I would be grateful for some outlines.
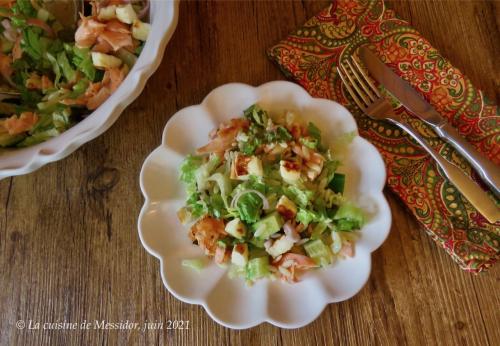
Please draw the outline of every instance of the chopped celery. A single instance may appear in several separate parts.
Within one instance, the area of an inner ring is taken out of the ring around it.
[[[263,257],[260,257],[252,259],[247,263],[246,272],[247,279],[253,281],[266,276],[269,274],[269,260],[267,256]]]
[[[317,223],[314,227],[311,234],[311,239],[319,239],[324,231],[326,230],[327,226],[327,224],[323,222],[319,222],[321,223]]]
[[[186,267],[188,267],[198,272],[202,272],[200,271],[205,267],[206,263],[205,263],[204,259],[200,258],[195,258],[197,259],[186,259],[182,261],[182,265]]]
[[[280,230],[284,223],[283,219],[277,212],[273,212],[251,226],[255,232],[254,237],[262,239],[267,239],[273,234]]]
[[[267,240],[258,238],[252,237],[249,241],[251,244],[257,248],[263,249],[264,247],[264,242]]]
[[[342,204],[335,214],[333,219],[337,221],[337,229],[340,231],[350,231],[358,229],[363,225],[364,221],[364,215],[361,209],[350,203]]]
[[[312,240],[304,244],[304,248],[308,256],[312,258],[316,263],[323,266],[327,264],[331,263],[331,253],[329,249],[323,242],[320,238],[315,240]]]
[[[263,257],[268,255],[266,251],[262,248],[251,246],[249,252],[249,258],[250,260],[256,258]]]
[[[73,85],[72,90],[67,96],[68,97],[66,98],[75,99],[84,94],[88,87],[89,83],[88,79],[82,78],[77,83]]]
[[[34,133],[30,135],[32,136],[27,137],[22,141],[17,144],[17,147],[25,147],[40,143],[47,140],[60,134],[60,131],[54,128]]]
[[[243,267],[235,265],[232,265],[229,267],[228,276],[230,279],[239,278],[244,278],[246,275],[246,267]]]

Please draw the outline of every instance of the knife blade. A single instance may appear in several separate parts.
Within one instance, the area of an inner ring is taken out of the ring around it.
[[[360,58],[372,76],[406,108],[433,128],[438,135],[454,147],[472,166],[476,170],[483,180],[492,190],[497,197],[500,198],[500,168],[477,151],[473,146],[460,136],[456,129],[449,124],[419,93],[412,88],[410,84],[397,75],[394,71],[378,58],[378,56],[366,47],[361,47],[358,52]]]

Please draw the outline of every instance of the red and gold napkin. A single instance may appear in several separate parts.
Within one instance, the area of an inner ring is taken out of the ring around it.
[[[433,239],[444,248],[463,269],[473,272],[480,272],[491,266],[500,256],[500,223],[491,224],[444,178],[429,155],[408,136],[396,127],[386,122],[372,120],[362,114],[348,98],[336,70],[339,61],[351,55],[360,46],[369,45],[396,73],[404,78],[430,102],[469,141],[481,152],[500,165],[500,114],[497,106],[488,101],[482,93],[456,68],[449,63],[431,44],[406,22],[397,18],[394,12],[386,8],[383,0],[338,0],[309,20],[305,24],[268,51],[269,57],[276,62],[284,73],[307,89],[312,96],[332,99],[348,107],[354,114],[358,124],[360,135],[370,140],[380,151],[386,164],[388,175],[387,184],[402,200]],[[458,164],[469,174],[475,175],[468,164],[449,145],[444,143],[428,126],[409,114],[401,105],[395,103],[395,109],[413,125],[441,155]]]

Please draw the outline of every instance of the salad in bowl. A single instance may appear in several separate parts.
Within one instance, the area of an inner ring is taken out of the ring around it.
[[[192,224],[188,233],[189,238],[220,266],[231,265],[230,276],[242,276],[250,284],[261,278],[279,278],[288,282],[297,282],[300,273],[330,264],[340,257],[353,256],[356,233],[364,224],[363,211],[343,195],[346,176],[338,171],[341,162],[334,157],[334,152],[322,141],[320,129],[312,122],[304,122],[300,115],[288,110],[272,118],[265,110],[255,104],[244,110],[242,118],[235,118],[223,123],[210,134],[211,141],[186,158],[180,166],[180,180],[185,184],[187,197],[186,204],[177,213],[182,224]],[[200,259],[187,259],[182,263],[197,270],[202,269],[204,261]]]
[[[0,104],[0,147],[24,147],[33,145],[59,135],[78,122],[102,104],[120,85],[136,61],[150,32],[150,25],[146,21],[148,6],[142,1],[125,2],[120,0],[92,1],[87,2],[88,13],[79,12],[80,18],[74,35],[68,35],[65,26],[50,11],[52,2],[39,0],[0,1],[0,14],[1,18],[0,35],[1,50],[0,57],[0,73],[6,90],[17,99],[14,103],[4,99]]]
[[[103,133],[113,124],[128,105],[141,94],[148,79],[160,65],[165,49],[175,30],[178,20],[178,1],[148,0],[104,0],[100,1],[60,0],[0,0],[0,32],[1,56],[0,89],[0,178],[29,173],[48,163],[59,160],[69,155],[82,145]],[[74,13],[76,19],[68,20],[52,7],[70,3],[84,3],[84,9]],[[68,29],[68,22],[73,23],[74,28]]]

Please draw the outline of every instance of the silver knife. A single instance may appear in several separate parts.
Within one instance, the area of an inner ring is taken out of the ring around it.
[[[394,97],[400,101],[402,105],[428,124],[431,125],[438,135],[449,143],[466,159],[479,174],[485,183],[487,183],[497,197],[500,198],[500,168],[481,154],[456,131],[433,107],[404,80],[394,72],[377,57],[371,50],[366,47],[361,47],[358,52],[361,59],[372,76],[390,92]]]

